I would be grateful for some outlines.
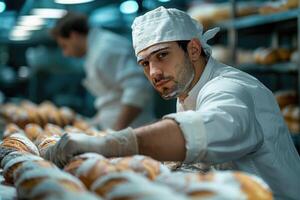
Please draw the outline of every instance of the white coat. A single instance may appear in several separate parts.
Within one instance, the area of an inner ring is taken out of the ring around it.
[[[135,127],[154,120],[153,107],[151,102],[153,101],[152,97],[153,93],[152,87],[145,77],[141,68],[137,64],[130,42],[124,38],[114,33],[97,28],[98,29],[91,29],[88,35],[88,49],[85,61],[86,78],[83,82],[84,86],[96,97],[95,106],[98,111],[98,117],[100,125],[104,129],[112,127],[116,121],[121,109],[122,104],[132,105],[142,109],[142,113],[129,125]]]
[[[177,101],[177,113],[165,116],[165,118],[173,118],[179,123],[186,141],[186,154],[185,163],[194,163],[201,162],[212,165],[233,161],[233,169],[242,171],[257,175],[266,181],[270,187],[276,199],[300,199],[300,160],[291,138],[290,134],[272,92],[255,78],[235,68],[222,64],[211,58],[210,58],[199,81],[193,88],[183,103]]]

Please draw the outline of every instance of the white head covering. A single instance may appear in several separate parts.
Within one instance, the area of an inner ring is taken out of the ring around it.
[[[168,9],[161,6],[143,15],[136,18],[133,23],[132,28],[133,47],[134,47],[136,55],[141,51],[153,45],[158,43],[175,41],[184,40],[190,40],[194,38],[198,38],[206,55],[211,55],[211,49],[207,42],[209,39],[213,38],[220,29],[216,28],[209,30],[203,34],[203,26],[197,21],[193,19],[186,13],[177,9],[172,8]]]

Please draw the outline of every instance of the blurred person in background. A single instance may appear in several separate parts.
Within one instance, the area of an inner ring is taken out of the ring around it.
[[[152,90],[151,86],[144,77],[142,69],[137,66],[132,46],[128,40],[117,34],[99,28],[90,28],[88,24],[88,19],[84,14],[68,12],[64,17],[57,21],[56,25],[50,32],[62,49],[64,55],[74,57],[80,58],[84,57],[84,68],[86,75],[83,84],[91,94],[96,97],[94,105],[98,113],[91,119],[91,125],[98,126],[103,129],[112,128],[110,129],[119,130],[131,126],[135,127],[154,120],[152,101]]]

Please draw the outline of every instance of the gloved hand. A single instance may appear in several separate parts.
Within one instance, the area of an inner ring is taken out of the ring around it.
[[[106,157],[128,156],[131,155],[138,154],[138,148],[137,139],[134,133],[132,128],[129,128],[111,133],[103,137],[91,136],[84,134],[75,134],[65,133],[57,143],[53,146],[48,149],[46,153],[46,159],[50,160],[56,164],[61,167],[68,163],[69,160],[76,155],[83,153],[89,152],[93,152],[98,153]]]

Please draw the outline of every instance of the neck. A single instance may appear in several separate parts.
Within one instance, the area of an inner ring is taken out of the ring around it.
[[[195,72],[194,78],[193,79],[186,91],[181,95],[178,97],[180,102],[184,102],[184,101],[188,96],[188,94],[197,83],[201,77],[202,74],[204,70],[207,63],[207,59],[205,57],[201,57],[199,60],[194,63],[193,64]]]

